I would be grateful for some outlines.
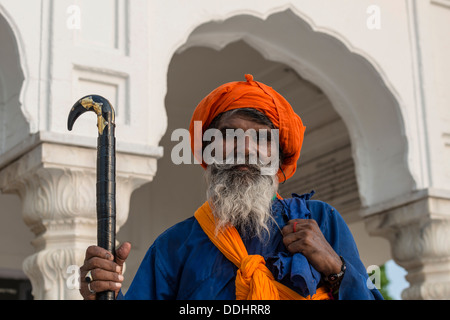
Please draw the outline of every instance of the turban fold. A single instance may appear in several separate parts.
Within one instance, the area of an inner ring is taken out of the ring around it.
[[[272,88],[262,83],[253,80],[253,75],[245,74],[246,81],[240,81],[227,83],[220,86],[207,95],[198,105],[195,110],[191,119],[190,126],[191,147],[195,158],[200,161],[203,168],[207,167],[206,163],[202,160],[202,140],[203,134],[216,116],[224,112],[241,108],[252,108],[258,110],[268,117],[277,130],[279,128],[279,141],[284,157],[281,167],[287,180],[295,173],[303,141],[305,128],[300,117],[294,112],[290,104],[277,92]],[[201,132],[195,132],[194,121],[201,121]],[[279,181],[284,181],[284,175],[279,170],[278,175]]]

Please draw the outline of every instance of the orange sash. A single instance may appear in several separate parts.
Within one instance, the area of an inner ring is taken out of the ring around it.
[[[236,279],[236,300],[329,300],[330,298],[325,288],[318,288],[316,294],[305,298],[296,292],[275,280],[270,270],[266,267],[264,258],[260,255],[248,255],[247,251],[237,230],[232,226],[220,231],[216,236],[216,225],[214,216],[208,202],[205,202],[195,213],[195,217],[204,231],[217,248],[224,254],[226,258],[236,265],[238,268]]]

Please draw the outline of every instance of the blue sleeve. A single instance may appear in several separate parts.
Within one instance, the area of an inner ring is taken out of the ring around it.
[[[321,230],[325,237],[337,254],[343,257],[346,263],[347,268],[339,288],[339,300],[370,300],[374,299],[379,300],[383,300],[382,296],[376,288],[370,289],[368,283],[371,284],[366,270],[360,259],[359,253],[353,237],[347,225],[338,211],[331,206],[321,201],[309,200],[307,204],[312,216],[317,222]]]
[[[167,278],[167,275],[164,270],[166,269],[160,263],[165,260],[158,257],[158,250],[154,244],[147,252],[129,288],[124,297],[125,300],[160,300],[175,299],[176,294]]]

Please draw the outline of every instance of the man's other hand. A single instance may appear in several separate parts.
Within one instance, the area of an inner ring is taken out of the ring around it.
[[[283,242],[288,251],[293,254],[298,253],[302,253],[308,260],[311,265],[325,276],[340,272],[342,262],[339,256],[327,241],[321,231],[315,220],[311,219],[295,219],[290,221],[282,230]]]

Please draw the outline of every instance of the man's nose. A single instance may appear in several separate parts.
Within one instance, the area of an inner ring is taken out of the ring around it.
[[[246,159],[253,156],[253,157],[258,155],[258,146],[257,144],[251,136],[247,135],[244,138],[244,152]]]

